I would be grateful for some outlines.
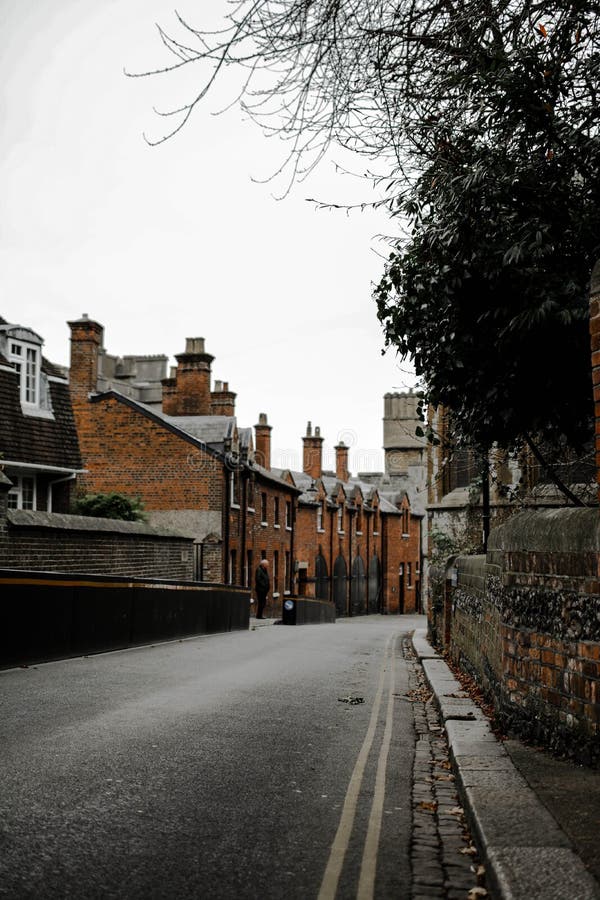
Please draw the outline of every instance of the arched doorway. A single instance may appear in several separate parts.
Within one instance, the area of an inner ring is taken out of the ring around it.
[[[327,566],[325,558],[321,554],[316,557],[315,566],[315,595],[317,599],[324,600],[329,600],[329,582]]]
[[[381,613],[381,570],[380,563],[377,555],[373,555],[369,564],[368,579],[368,609],[369,613]]]
[[[333,572],[334,584],[334,599],[336,610],[336,615],[340,617],[348,615],[347,604],[347,566],[344,558],[340,555],[336,559]]]
[[[352,615],[363,615],[367,612],[366,605],[366,585],[365,568],[364,563],[361,557],[357,556],[354,560],[352,566],[351,599],[351,605]]]

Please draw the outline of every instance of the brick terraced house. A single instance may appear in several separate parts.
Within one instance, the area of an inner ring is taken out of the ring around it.
[[[313,431],[309,421],[303,441],[303,472],[274,471],[279,475],[303,490],[298,502],[295,543],[297,559],[295,587],[298,595],[334,602],[338,616],[378,613],[397,614],[421,609],[420,575],[421,559],[421,516],[412,512],[408,495],[405,491],[388,493],[358,479],[351,478],[348,469],[348,449],[342,441],[336,448],[336,472],[323,472],[322,467],[322,438],[318,427]]]
[[[82,465],[76,429],[71,406],[67,373],[47,360],[42,353],[43,339],[30,328],[9,323],[0,317],[0,464],[11,483],[7,498],[8,510],[68,512],[75,486],[75,481]]]
[[[199,580],[252,586],[256,566],[264,555],[272,561],[274,583],[267,614],[280,614],[283,594],[293,590],[293,529],[296,501],[302,490],[268,470],[269,426],[264,415],[256,428],[259,452],[255,454],[251,429],[239,428],[235,415],[235,397],[227,383],[217,382],[211,391],[212,356],[205,351],[203,338],[188,338],[185,351],[176,356],[177,366],[161,381],[162,405],[142,401],[145,392],[154,398],[156,383],[123,379],[123,372],[136,368],[108,355],[103,347],[103,326],[85,316],[69,323],[71,334],[70,384],[73,408],[86,470],[81,482],[83,490],[93,492],[115,491],[142,499],[149,523],[194,538],[196,551],[195,576]],[[165,365],[166,357],[126,357],[152,369],[154,360]],[[107,358],[112,366],[108,378],[105,367]]]

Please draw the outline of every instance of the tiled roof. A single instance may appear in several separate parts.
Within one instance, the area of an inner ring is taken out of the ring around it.
[[[155,409],[156,415],[201,441],[210,445],[222,444],[232,432],[236,422],[235,417],[219,416],[168,416]]]
[[[71,469],[81,469],[82,465],[71,405],[68,385],[51,381],[49,386],[54,419],[23,415],[19,397],[19,380],[17,374],[0,370],[0,452],[5,460]]]

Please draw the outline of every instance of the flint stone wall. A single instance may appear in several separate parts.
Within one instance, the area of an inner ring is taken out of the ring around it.
[[[445,589],[450,617],[445,646],[465,670],[475,676],[493,702],[502,727],[510,732],[588,764],[600,764],[600,519],[597,509],[570,508],[521,513],[491,532],[487,556],[459,557],[454,563],[455,574],[452,580],[452,564],[445,572]],[[439,640],[445,629],[438,622],[435,629]],[[437,587],[432,588],[440,594],[439,571]]]

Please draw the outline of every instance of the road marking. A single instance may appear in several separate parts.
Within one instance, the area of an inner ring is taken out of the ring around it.
[[[387,662],[390,646],[395,639],[393,634],[388,640],[385,647],[377,690],[367,732],[356,762],[348,787],[341,816],[319,892],[318,900],[334,900],[345,856],[349,843],[355,816],[359,794],[369,753],[373,743],[384,687]]]
[[[378,853],[385,795],[387,765],[392,735],[393,722],[394,700],[395,659],[392,645],[388,699],[385,728],[379,755],[373,799],[366,838],[363,852],[357,896],[357,900],[372,900],[374,895]]]

